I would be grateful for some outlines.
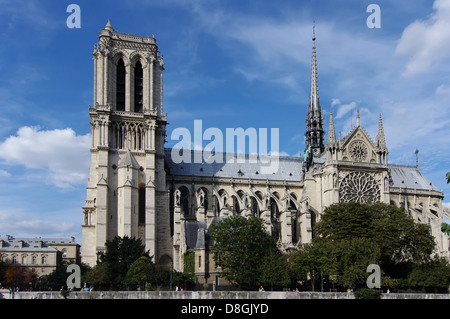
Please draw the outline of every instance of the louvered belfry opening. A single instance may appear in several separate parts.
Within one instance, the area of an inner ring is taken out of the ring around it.
[[[143,112],[143,72],[142,65],[140,61],[138,61],[135,66],[134,73],[134,112]]]
[[[124,62],[120,58],[117,64],[117,71],[116,86],[117,84],[116,91],[116,110],[119,111],[125,111],[125,74],[126,74]]]

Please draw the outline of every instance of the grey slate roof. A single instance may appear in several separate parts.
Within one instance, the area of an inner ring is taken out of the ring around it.
[[[185,222],[185,232],[187,249],[205,248],[206,244],[209,239],[210,232],[210,228],[207,229],[206,222],[194,220],[190,220]],[[225,216],[221,216],[219,217],[215,217],[211,223],[210,227],[215,224],[217,224],[222,220],[228,218]],[[209,243],[212,244],[214,243]]]
[[[17,250],[32,251],[56,251],[57,249],[53,248],[52,245],[79,245],[71,239],[65,238],[15,238],[11,236],[9,237],[0,237],[0,240],[3,241],[3,247],[0,246],[0,251],[13,251]],[[22,247],[21,247],[21,241],[23,242]]]
[[[388,166],[391,172],[392,182],[394,183],[390,186],[392,187],[404,188],[413,189],[428,190],[439,191],[419,170],[416,166],[396,165],[390,164]]]
[[[201,221],[187,221],[185,224],[185,229],[187,249],[204,248],[205,243],[204,239],[205,233],[206,223]]]
[[[298,157],[284,156],[274,157],[276,156],[270,156],[254,163],[250,159],[248,153],[241,164],[236,154],[224,153],[218,153],[214,155],[221,159],[207,164],[200,151],[192,151],[190,163],[188,162],[175,163],[172,158],[172,149],[165,149],[166,159],[166,163],[169,169],[169,174],[189,176],[212,177],[237,178],[249,178],[257,180],[263,180],[267,179],[281,181],[300,181],[302,174],[302,159]],[[263,173],[263,167],[267,168],[271,165],[279,168],[268,174]],[[201,158],[201,164],[194,161],[195,157],[194,152]],[[231,160],[226,161],[229,155]],[[174,153],[179,151],[174,149]]]
[[[239,164],[235,154],[231,154],[233,160],[226,162],[228,153],[218,153],[219,158],[223,158],[222,163],[216,162],[210,163],[206,163],[200,151],[191,151],[191,162],[186,162],[176,163],[172,160],[171,149],[165,149],[166,159],[166,163],[169,169],[169,174],[187,176],[237,178],[250,178],[255,180],[288,181],[300,181],[302,177],[302,158],[290,156],[278,156],[278,170],[272,174],[261,174],[261,167],[270,165],[267,163],[250,163],[249,156],[245,155],[245,162]],[[389,164],[388,167],[391,172],[392,183],[391,187],[414,189],[439,191],[419,170],[416,166]],[[313,161],[317,164],[321,164],[325,162],[325,157],[323,153],[320,157],[315,157]],[[194,161],[194,152],[198,152],[202,160],[201,164]]]
[[[126,154],[125,155],[122,159],[119,164],[119,167],[131,167],[137,169],[139,169],[139,164],[135,158],[132,154],[130,150],[127,150]]]
[[[19,250],[28,251],[42,251],[53,252],[58,250],[48,245],[47,242],[40,238],[10,238],[2,237],[0,240],[3,240],[3,247],[0,247],[0,251],[15,251]],[[22,247],[20,247],[22,240],[23,242]],[[41,246],[41,241],[43,242]]]

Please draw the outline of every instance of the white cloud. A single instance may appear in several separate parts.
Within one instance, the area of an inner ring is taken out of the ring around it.
[[[439,95],[445,95],[450,94],[450,86],[443,84],[439,85],[436,89],[436,92],[435,93]]]
[[[433,7],[435,12],[425,20],[416,20],[405,28],[396,48],[396,53],[402,55],[411,56],[406,66],[405,75],[411,75],[427,71],[445,59],[450,58],[450,2],[447,0],[435,0]]]
[[[4,170],[1,170],[0,168],[0,177],[10,177],[11,175],[11,174]]]
[[[52,19],[46,9],[41,5],[23,0],[18,0],[13,2],[5,0],[0,0],[0,15],[7,26],[8,30],[11,30],[17,28],[23,28],[25,24],[34,26],[42,30],[44,28],[48,31],[59,26],[57,22]]]
[[[342,118],[347,114],[350,112],[351,112],[356,109],[357,103],[353,101],[351,103],[345,104],[340,105],[337,109],[337,112],[335,118],[338,119]],[[334,106],[338,105],[335,101]],[[333,101],[335,100],[337,99],[333,99]]]
[[[8,137],[4,141],[0,143],[0,157],[6,164],[13,165],[22,165],[31,169],[41,169],[45,171],[49,182],[60,188],[70,188],[72,185],[85,183],[88,175],[88,170],[90,162],[89,149],[91,139],[90,134],[82,135],[77,135],[71,128],[50,130],[42,130],[38,127],[34,127],[24,126],[19,129],[16,135]]]
[[[31,214],[22,212],[23,211],[17,210],[0,211],[0,228],[2,232],[0,235],[3,236],[7,234],[17,237],[38,237],[42,236],[53,237],[67,237],[71,235],[74,236],[79,237],[79,223],[67,221],[53,220],[49,218],[44,220],[37,218]]]
[[[236,72],[244,76],[244,78],[250,82],[255,81],[253,80],[259,79],[259,75],[258,73],[249,71],[251,72],[246,71],[241,68],[235,68]]]
[[[331,104],[332,107],[336,105],[342,104],[341,103],[341,101],[339,99],[335,98],[333,98]]]

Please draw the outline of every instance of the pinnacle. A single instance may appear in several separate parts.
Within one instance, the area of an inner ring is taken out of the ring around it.
[[[377,147],[382,148],[386,148],[386,145],[384,131],[382,121],[382,116],[380,112],[380,114],[378,132],[376,139],[376,141]]]
[[[113,30],[109,17],[106,25],[104,29],[109,30],[113,31],[111,30]]]
[[[329,148],[333,147],[336,142],[336,138],[334,125],[332,109],[331,107],[330,112],[330,116],[328,132],[327,143],[326,147]]]

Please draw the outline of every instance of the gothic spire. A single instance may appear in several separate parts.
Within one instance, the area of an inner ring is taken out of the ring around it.
[[[378,130],[378,133],[376,138],[376,142],[377,146],[380,150],[384,150],[387,149],[386,144],[384,132],[381,112],[380,114]]]
[[[335,128],[334,125],[332,109],[331,107],[330,112],[330,117],[329,124],[327,141],[326,148],[333,148],[336,142]]]
[[[313,26],[313,35],[312,39],[313,43],[312,52],[311,81],[311,87],[309,103],[306,120],[306,150],[310,147],[314,155],[318,155],[324,151],[324,140],[323,119],[318,90],[317,70],[316,51],[316,46],[315,42],[316,38],[315,33],[315,23]]]
[[[383,126],[381,112],[380,114],[378,132],[376,139],[376,145],[378,149],[377,153],[379,154],[379,159],[381,164],[385,164],[386,166],[388,158],[387,157],[388,153],[388,149],[386,144]]]
[[[311,79],[311,83],[310,102],[309,107],[313,109],[313,110],[317,110],[320,109],[319,94],[318,88],[317,71],[316,51],[315,40],[316,40],[315,33],[315,22],[313,25],[313,35],[312,39],[313,43],[312,54],[312,58]]]

